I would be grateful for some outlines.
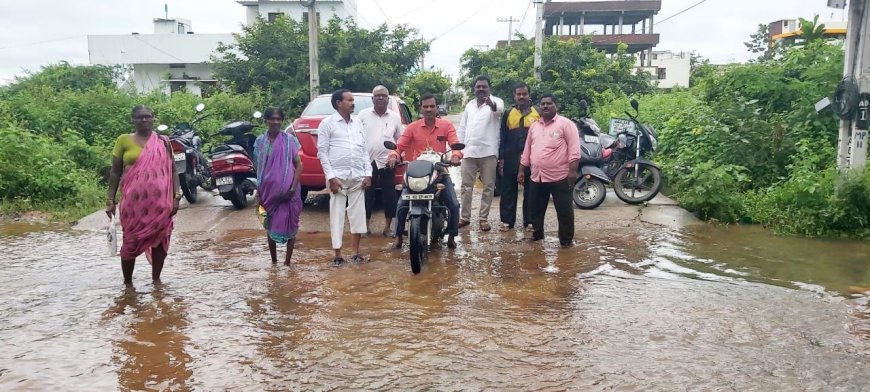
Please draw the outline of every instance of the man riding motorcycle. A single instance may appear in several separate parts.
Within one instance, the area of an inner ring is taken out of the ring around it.
[[[451,122],[437,117],[438,107],[437,98],[431,93],[422,95],[420,110],[423,118],[408,125],[397,142],[397,149],[391,152],[388,158],[387,166],[391,168],[395,167],[397,161],[403,152],[406,161],[413,161],[428,147],[439,153],[445,153],[450,145],[458,144],[459,140],[454,127]],[[448,210],[448,247],[452,249],[456,247],[455,236],[458,235],[459,205],[454,186],[448,174],[443,172],[439,181],[445,186],[444,193],[444,202]],[[396,241],[394,245],[397,249],[402,246],[405,222],[407,217],[409,201],[405,200],[399,200],[397,211]],[[451,165],[459,165],[462,157],[461,151],[453,151],[451,155]],[[402,193],[407,193],[409,189],[404,189]],[[442,168],[438,170],[446,170]]]

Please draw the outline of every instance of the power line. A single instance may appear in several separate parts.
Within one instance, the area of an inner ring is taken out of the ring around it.
[[[37,45],[61,41],[68,40],[81,37],[81,35],[74,35],[76,36],[71,36],[41,41],[12,45],[7,46],[3,47],[0,47],[0,50],[4,50],[7,49],[20,47]]]
[[[181,63],[185,63],[187,62],[183,60],[168,52],[167,52],[156,46],[155,46],[141,38],[138,34],[133,34],[132,36],[141,42],[150,47],[172,58],[177,60]]]
[[[491,0],[484,6],[476,11],[460,22],[443,33],[439,35],[432,39],[432,41],[440,38],[466,23],[469,20],[481,12],[489,7],[495,0]]]
[[[515,31],[519,31],[522,27],[523,24],[526,19],[526,17],[530,8],[531,8],[532,2],[528,2],[527,6],[525,10]]]
[[[395,18],[397,20],[399,20],[406,16],[411,14],[424,8],[430,5],[436,3],[433,1],[425,1],[422,5],[410,11],[406,12]]]
[[[675,14],[668,17],[655,23],[654,24],[654,25],[658,25],[679,15],[703,3],[707,1],[708,0],[702,0],[680,11]]]
[[[388,24],[392,24],[392,22],[383,9],[377,0],[373,0],[376,6],[380,11],[385,18],[388,23]]]

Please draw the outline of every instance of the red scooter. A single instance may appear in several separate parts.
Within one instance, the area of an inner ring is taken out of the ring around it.
[[[217,132],[221,135],[231,136],[230,140],[219,144],[210,150],[210,168],[215,187],[223,198],[230,201],[236,208],[241,209],[245,208],[247,204],[247,195],[252,194],[256,188],[256,168],[253,161],[253,149],[256,136],[250,132],[257,126],[248,121],[235,121],[227,124]],[[259,112],[255,112],[253,118],[259,118],[263,115]]]

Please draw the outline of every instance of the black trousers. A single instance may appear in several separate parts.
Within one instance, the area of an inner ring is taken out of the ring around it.
[[[521,152],[508,152],[502,158],[504,159],[503,178],[500,185],[500,218],[502,223],[507,223],[512,229],[516,222],[518,193],[519,185],[516,180],[519,168]],[[522,221],[523,227],[531,224],[529,204],[530,186],[523,186]],[[530,184],[530,171],[526,168],[525,175],[525,184]]]
[[[555,182],[545,183],[531,182],[530,197],[531,216],[532,222],[534,228],[533,239],[537,240],[544,238],[544,227],[545,215],[551,194],[557,215],[558,223],[558,234],[560,243],[565,244],[573,240],[574,234],[574,218],[572,196],[572,184],[569,184],[568,178]]]
[[[366,219],[370,220],[374,206],[374,200],[376,195],[380,192],[384,213],[385,218],[394,218],[396,213],[398,194],[395,188],[394,170],[386,168],[378,169],[376,164],[373,160],[372,165],[372,186],[366,190],[365,197]]]

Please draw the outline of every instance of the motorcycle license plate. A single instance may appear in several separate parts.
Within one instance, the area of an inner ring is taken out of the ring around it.
[[[584,141],[588,143],[599,143],[599,138],[598,136],[590,135],[584,135]]]
[[[217,186],[226,185],[231,185],[233,182],[233,178],[230,176],[226,176],[224,177],[220,177],[216,179],[216,184]]]
[[[186,158],[185,153],[181,152],[182,153],[175,153],[173,156],[174,161],[184,161]]]
[[[434,194],[402,194],[401,197],[402,200],[433,200],[434,198]]]

